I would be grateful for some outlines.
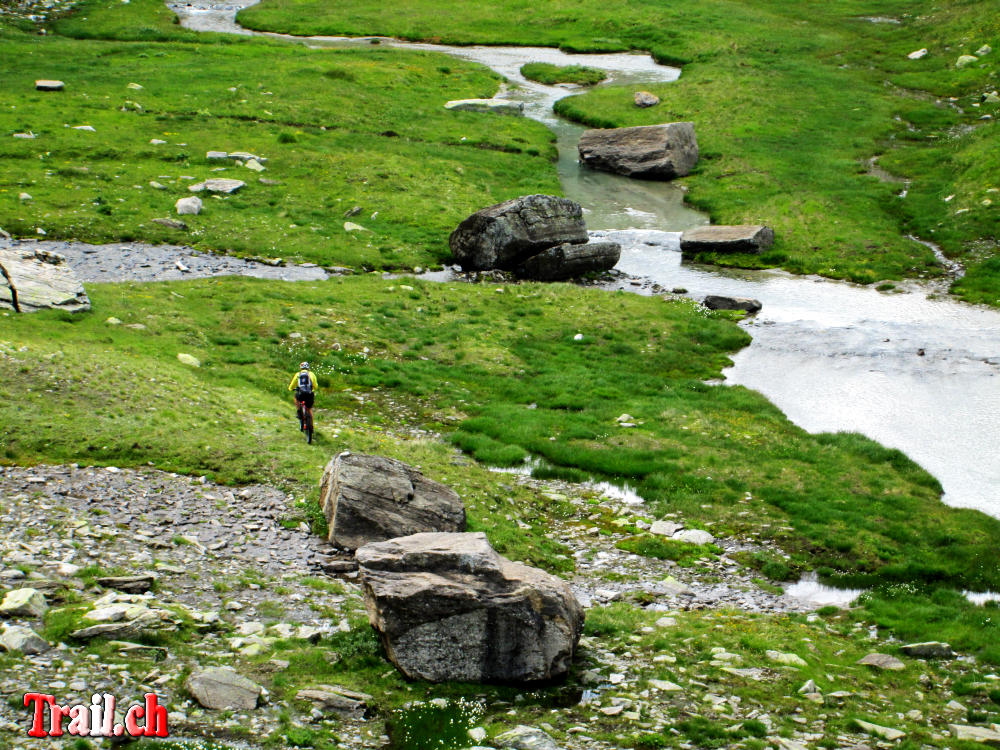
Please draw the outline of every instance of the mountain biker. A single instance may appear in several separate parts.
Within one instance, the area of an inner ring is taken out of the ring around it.
[[[309,362],[301,362],[299,366],[299,371],[293,376],[289,385],[288,390],[294,390],[297,404],[300,404],[306,410],[311,420],[315,394],[315,392],[319,389],[315,375],[311,372]]]

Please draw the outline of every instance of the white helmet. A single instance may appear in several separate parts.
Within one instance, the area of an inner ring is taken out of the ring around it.
[[[310,367],[308,362],[301,362],[300,365],[300,369],[303,370],[309,370]]]

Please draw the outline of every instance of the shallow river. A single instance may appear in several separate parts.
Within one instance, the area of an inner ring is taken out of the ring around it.
[[[582,203],[589,228],[596,234],[609,235],[624,246],[619,270],[651,279],[668,288],[683,287],[695,299],[710,293],[754,297],[763,303],[763,311],[746,323],[754,342],[736,355],[725,375],[728,383],[744,385],[764,393],[797,424],[810,431],[858,431],[888,446],[901,449],[941,481],[948,505],[976,508],[1000,518],[1000,451],[995,424],[1000,408],[1000,312],[959,303],[940,295],[940,289],[915,283],[899,285],[906,291],[888,294],[866,287],[776,272],[732,272],[680,263],[679,232],[709,220],[683,204],[683,189],[673,184],[638,181],[583,169],[577,162],[576,143],[582,128],[554,117],[551,104],[579,88],[571,86],[546,86],[525,80],[518,71],[522,64],[535,61],[586,65],[607,71],[611,85],[674,81],[681,71],[656,64],[647,54],[567,55],[551,48],[463,47],[407,43],[379,37],[380,44],[441,52],[487,65],[510,81],[498,96],[525,102],[525,114],[550,126],[559,138],[559,173],[566,195]],[[253,2],[233,4],[171,5],[188,29],[249,34],[235,23],[235,11]],[[372,39],[317,37],[301,40],[315,46],[368,45]]]

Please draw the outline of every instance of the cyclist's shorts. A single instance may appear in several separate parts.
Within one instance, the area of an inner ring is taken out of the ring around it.
[[[297,389],[295,392],[296,402],[303,402],[307,408],[313,408],[315,394],[312,392],[308,392]]]

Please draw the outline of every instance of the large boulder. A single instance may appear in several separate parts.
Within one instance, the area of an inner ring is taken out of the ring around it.
[[[656,125],[609,129],[594,129],[585,131],[581,136],[578,146],[579,155],[584,164],[595,169],[637,178],[667,180],[687,175],[698,161],[699,154],[693,122],[682,122]]]
[[[378,456],[345,452],[333,458],[325,469],[320,490],[320,501],[329,526],[328,540],[337,546],[353,550],[366,544],[422,532],[463,532],[467,526],[464,506],[458,494],[444,485],[426,478],[416,469],[393,459]]]
[[[368,545],[357,551],[365,603],[371,625],[378,631],[389,659],[407,678],[440,681],[534,683],[560,677],[569,670],[584,621],[584,611],[566,582],[541,570],[503,558],[494,551],[483,533],[424,533]]]
[[[185,687],[198,703],[207,708],[219,710],[228,709],[248,710],[256,708],[261,692],[261,687],[228,667],[210,667],[193,672],[185,682]]]
[[[11,309],[18,312],[31,312],[46,308],[55,308],[73,312],[89,310],[90,303],[83,286],[64,256],[43,249],[7,247],[0,249],[0,309]]]
[[[466,270],[513,269],[530,257],[548,248],[565,243],[581,244],[589,241],[580,204],[568,199],[546,195],[529,195],[510,200],[478,211],[460,223],[450,236],[449,243],[455,259]]]
[[[710,226],[706,225],[685,231],[681,237],[681,252],[688,255],[699,252],[728,252],[757,253],[772,246],[774,241],[774,232],[770,227],[759,225]]]
[[[609,270],[615,266],[620,258],[621,246],[613,242],[589,242],[585,244],[574,244],[566,243],[547,249],[540,253],[527,259],[516,271],[518,275],[526,278],[543,281],[561,280],[576,277],[591,272],[601,272]]]

